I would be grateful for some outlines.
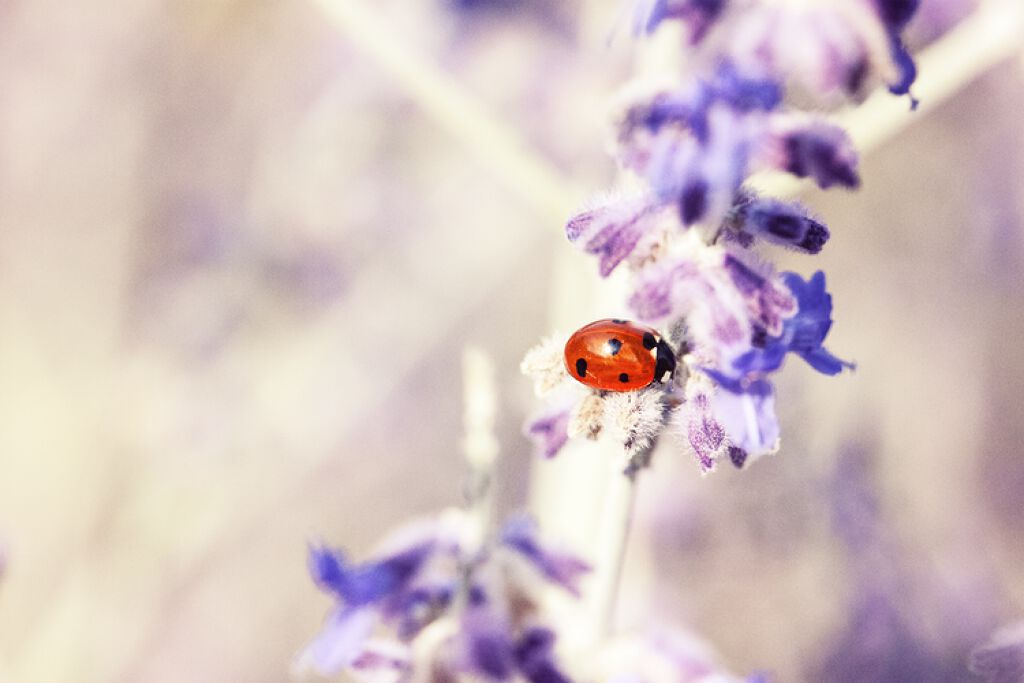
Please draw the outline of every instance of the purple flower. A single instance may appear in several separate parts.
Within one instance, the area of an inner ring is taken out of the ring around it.
[[[742,74],[731,61],[723,61],[718,66],[715,79],[710,86],[716,100],[726,103],[734,111],[745,113],[760,111],[766,112],[774,110],[782,103],[783,89],[776,79],[765,77],[749,77]]]
[[[779,334],[783,329],[784,320],[790,318],[797,309],[797,302],[791,293],[774,277],[774,273],[766,267],[760,272],[734,254],[727,252],[723,259],[723,268],[745,302],[752,324],[757,328],[766,330],[771,334]]]
[[[723,426],[727,435],[730,447],[729,455],[734,465],[741,468],[746,462],[777,450],[779,438],[779,426],[774,407],[774,395],[772,385],[762,379],[749,384],[740,392],[720,391],[715,394],[713,406],[715,419]]]
[[[370,636],[380,619],[380,613],[369,606],[364,608],[338,608],[332,611],[321,630],[298,657],[298,668],[311,668],[325,675],[330,675],[354,664],[360,657]]]
[[[312,668],[323,674],[333,674],[362,660],[364,669],[374,657],[361,659],[372,631],[380,623],[393,627],[404,640],[413,637],[450,604],[459,577],[455,560],[461,550],[459,538],[461,526],[450,516],[408,525],[386,539],[387,550],[377,559],[358,564],[349,563],[341,552],[318,546],[310,547],[308,564],[311,575],[318,587],[334,596],[338,602],[321,631],[299,656],[299,668]]]
[[[378,561],[355,566],[347,564],[342,552],[321,547],[311,547],[309,557],[310,574],[321,589],[332,593],[349,607],[359,607],[380,601],[404,589],[414,577],[433,552],[434,544],[427,542]]]
[[[696,286],[700,276],[697,265],[688,259],[683,259],[666,261],[647,268],[638,275],[628,306],[635,316],[641,320],[654,323],[667,320],[678,312],[680,294]],[[682,298],[688,298],[685,293]]]
[[[545,459],[553,458],[568,441],[568,428],[571,412],[570,408],[558,406],[552,410],[544,413],[530,421],[526,426],[525,431],[535,445],[535,452]]]
[[[507,681],[518,674],[532,683],[570,683],[570,679],[556,665],[553,649],[556,634],[549,629],[530,625],[517,634],[510,626],[508,617],[485,600],[465,610],[458,639],[462,640],[463,661],[460,667],[462,673],[471,673],[492,681]]]
[[[680,409],[678,419],[682,422],[681,427],[702,471],[708,472],[714,469],[717,460],[727,451],[728,445],[725,429],[714,416],[712,409],[712,400],[713,386],[706,382],[698,384],[697,377],[691,377],[687,387],[685,404]]]
[[[699,43],[726,8],[727,0],[637,0],[634,9],[634,32],[638,34],[652,34],[663,20],[680,20],[687,28],[689,40],[692,44]]]
[[[636,249],[639,242],[656,225],[657,211],[642,198],[619,199],[614,198],[572,216],[566,226],[566,234],[571,243],[579,243],[585,252],[599,256],[599,272],[602,277],[606,277]]]
[[[410,672],[424,663],[406,656],[425,640],[433,665],[476,673],[488,680],[505,680],[517,671],[538,682],[557,672],[547,650],[522,640],[534,624],[523,624],[523,615],[537,615],[537,587],[521,579],[513,564],[525,559],[545,579],[578,596],[578,579],[589,567],[575,557],[549,549],[540,542],[535,524],[527,518],[514,518],[505,527],[500,537],[482,545],[464,540],[471,534],[461,513],[452,512],[435,520],[407,526],[388,540],[389,551],[379,558],[357,565],[349,564],[341,553],[314,546],[310,552],[310,569],[316,584],[339,600],[321,631],[299,656],[298,668],[312,668],[328,676],[345,669]],[[377,626],[384,626],[394,635],[392,640],[369,640]],[[453,653],[459,655],[457,661],[447,661]]]
[[[582,575],[590,571],[589,565],[573,555],[559,552],[544,547],[539,543],[537,526],[533,519],[527,516],[516,516],[507,521],[501,533],[501,544],[517,552],[549,580],[576,596],[580,594],[578,583]]]
[[[716,375],[716,381],[731,391],[743,390],[743,384],[753,377],[759,377],[780,368],[787,353],[796,353],[815,369],[824,374],[836,375],[844,368],[854,369],[855,365],[837,358],[822,346],[832,323],[831,314],[832,306],[831,297],[826,290],[824,273],[818,270],[809,281],[805,281],[796,273],[784,273],[783,280],[798,302],[798,311],[790,318],[784,321],[781,334],[773,337],[763,335],[755,338],[754,348],[736,359],[730,371]]]
[[[321,547],[310,547],[309,570],[316,584],[339,599],[339,605],[331,614],[322,630],[300,657],[301,663],[323,673],[332,673],[356,663],[375,625],[383,620],[400,623],[399,630],[411,636],[423,625],[416,616],[421,611],[421,601],[416,597],[422,589],[413,589],[411,585],[440,546],[433,541],[422,541],[377,560],[357,565],[348,564],[341,552]]]
[[[797,273],[784,273],[783,279],[797,300],[799,309],[795,316],[785,322],[783,333],[778,340],[770,342],[784,344],[787,351],[796,353],[815,369],[824,374],[833,375],[838,374],[843,368],[854,369],[854,365],[837,358],[821,346],[832,324],[831,314],[832,308],[832,297],[826,290],[824,273],[819,270],[806,283]]]
[[[781,319],[795,311],[795,300],[773,276],[765,276],[742,263],[733,255],[718,246],[691,244],[690,248],[645,269],[638,277],[629,304],[638,317],[648,322],[672,324],[685,319],[687,348],[700,366],[729,369],[736,360],[751,350],[755,324],[768,325],[781,332]]]
[[[784,202],[768,198],[750,197],[737,204],[725,226],[731,236],[744,247],[750,247],[756,236],[773,243],[794,248],[803,252],[813,254],[819,253],[829,238],[830,234],[826,226],[808,215],[807,211],[797,203]]]
[[[478,599],[466,609],[460,621],[460,633],[456,636],[463,641],[462,649],[464,662],[461,668],[490,680],[504,681],[511,677],[515,669],[513,650],[513,639],[507,619],[493,607],[482,593],[478,593]]]
[[[728,31],[729,39],[724,50],[743,73],[759,75],[789,82],[802,93],[815,96],[831,107],[843,99],[862,97],[867,85],[880,79],[888,82],[908,80],[894,48],[901,45],[899,37],[900,25],[888,21],[877,8],[888,0],[865,0],[860,3],[809,3],[801,7],[776,3],[762,3],[737,14]]]
[[[895,81],[889,84],[890,92],[899,95],[909,95],[910,88],[916,79],[917,74],[916,65],[903,43],[900,35],[919,8],[920,0],[870,0],[873,6],[888,33],[891,57],[898,73]],[[917,100],[911,97],[912,108],[916,108]]]
[[[620,162],[644,178],[659,203],[676,206],[683,227],[702,221],[714,226],[729,208],[747,170],[753,132],[758,128],[749,120],[778,106],[782,96],[781,87],[771,79],[745,78],[728,62],[719,65],[713,78],[707,81],[697,81],[675,92],[660,92],[628,107],[619,124]]]
[[[760,164],[786,172],[801,178],[810,177],[823,189],[836,185],[854,189],[860,185],[858,170],[858,156],[849,137],[843,129],[833,124],[817,119],[808,119],[785,116],[776,118],[772,123],[772,132],[763,141],[755,157]]]
[[[553,649],[555,637],[554,632],[545,628],[534,627],[525,631],[516,644],[514,650],[514,656],[518,669],[526,679],[532,683],[571,683],[570,679],[561,672],[554,663]]]

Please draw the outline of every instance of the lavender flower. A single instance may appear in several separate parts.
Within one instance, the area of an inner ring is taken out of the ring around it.
[[[830,236],[828,228],[809,214],[807,210],[798,204],[757,197],[749,193],[738,199],[733,211],[723,225],[723,233],[726,238],[736,240],[741,247],[750,248],[757,238],[810,254],[818,254]]]
[[[522,368],[550,391],[567,384],[575,388],[576,408],[554,407],[527,427],[538,436],[547,458],[563,446],[563,435],[596,438],[604,434],[620,443],[628,458],[646,450],[669,422],[694,454],[702,471],[708,472],[725,455],[739,468],[779,448],[779,428],[774,409],[774,390],[768,377],[781,368],[787,353],[797,354],[815,369],[831,376],[853,365],[832,355],[823,345],[831,324],[832,303],[820,271],[806,282],[795,273],[776,274],[770,265],[756,258],[738,242],[709,246],[693,233],[674,242],[672,251],[638,271],[630,306],[640,318],[682,331],[682,337],[672,340],[683,361],[673,381],[634,392],[606,394],[590,391],[571,381],[562,361],[562,344],[552,338],[528,354]],[[726,231],[767,231],[769,220],[800,222],[805,235],[818,231],[796,208],[778,202],[749,199],[736,210]]]
[[[543,458],[548,459],[554,457],[569,440],[568,429],[570,420],[571,406],[562,406],[556,405],[547,409],[527,423],[524,432],[535,442],[535,452]]]
[[[909,95],[910,88],[917,77],[916,67],[911,56],[902,42],[900,35],[919,8],[920,0],[872,0],[872,4],[888,33],[891,58],[897,70],[897,77],[890,85],[890,91],[899,95]],[[911,98],[912,106],[916,107],[917,101]]]
[[[638,250],[642,254],[652,249],[651,236],[655,237],[661,213],[651,201],[643,197],[620,198],[608,197],[600,200],[573,216],[566,225],[566,234],[571,242],[580,244],[585,252],[599,257],[599,271],[602,277],[606,277],[625,259]]]
[[[781,100],[781,90],[774,81],[744,78],[727,62],[716,70],[712,79],[695,81],[681,88],[627,96],[618,124],[618,158],[623,167],[638,174],[650,187],[653,201],[659,205],[676,207],[682,226],[689,226],[699,222],[715,224],[729,208],[747,170],[748,160],[764,118],[763,114],[776,108]],[[569,221],[567,232],[572,240],[575,217]]]
[[[802,5],[764,2],[737,6],[724,0],[637,0],[634,5],[633,24],[635,34],[650,34],[666,21],[676,21],[683,25],[692,49],[698,53],[708,52],[730,60],[744,74],[772,76],[783,73],[800,88],[829,102],[846,97],[860,97],[871,82],[886,82],[894,94],[907,95],[916,75],[916,68],[901,39],[901,34],[918,8],[919,0],[862,0]]]
[[[764,328],[756,328],[751,349],[734,360],[730,368],[712,368],[707,371],[722,387],[734,392],[745,392],[763,376],[780,368],[788,351],[796,353],[815,369],[824,374],[836,375],[844,368],[853,369],[853,364],[838,359],[822,346],[831,325],[831,297],[825,289],[824,273],[819,271],[806,283],[795,273],[783,274],[783,280],[798,303],[799,308],[797,313],[783,322],[781,332],[776,336],[768,336]]]
[[[507,521],[501,533],[500,541],[503,546],[515,550],[524,559],[536,568],[546,579],[560,586],[571,594],[579,596],[580,592],[578,584],[581,576],[590,571],[589,565],[573,555],[556,551],[542,546],[539,541],[536,522],[530,517],[524,515],[513,517]]]
[[[852,189],[859,187],[858,156],[846,132],[838,126],[813,117],[781,115],[771,120],[760,142],[757,154],[757,160],[761,166],[787,172],[799,178],[811,177],[821,188],[826,189],[836,185]]]
[[[688,40],[694,44],[700,42],[714,23],[726,8],[727,0],[639,0],[634,9],[634,32],[650,34],[666,19],[675,19],[680,21],[688,28]]]
[[[697,373],[687,382],[683,406],[673,416],[675,429],[688,443],[702,472],[710,472],[721,458],[728,454],[730,446],[724,426],[714,414],[713,404],[715,392],[714,386],[708,377],[702,373]]]
[[[667,425],[672,425],[706,472],[726,455],[738,468],[778,448],[779,434],[771,376],[792,352],[823,374],[834,375],[854,365],[835,356],[823,346],[832,322],[832,303],[821,271],[806,280],[794,273],[780,273],[750,250],[761,240],[809,254],[819,253],[831,235],[827,226],[801,206],[754,194],[742,184],[754,171],[774,170],[813,180],[821,187],[859,187],[858,156],[845,131],[821,118],[789,108],[784,85],[826,104],[862,96],[866,82],[886,81],[895,92],[906,93],[911,79],[899,35],[916,9],[916,0],[850,0],[821,6],[758,2],[740,9],[727,4],[661,0],[636,3],[636,26],[647,34],[665,21],[680,20],[689,26],[693,49],[709,67],[704,75],[677,86],[629,93],[617,119],[617,158],[624,169],[639,176],[644,188],[630,197],[605,199],[570,218],[565,229],[570,240],[598,259],[602,277],[624,264],[634,277],[628,306],[640,321],[662,326],[682,361],[674,381],[620,397],[585,391],[566,392],[576,407],[551,409],[528,427],[548,458],[564,445],[563,436],[613,437],[630,457],[648,449]],[[545,394],[566,384],[558,346],[550,343],[529,353],[522,366]]]
[[[425,667],[478,676],[486,680],[505,680],[516,671],[532,681],[559,681],[561,675],[552,655],[553,634],[536,622],[540,603],[537,583],[554,583],[576,596],[579,578],[590,568],[576,557],[547,548],[538,538],[536,525],[525,516],[511,519],[494,542],[479,548],[471,543],[468,523],[461,513],[452,511],[436,519],[411,525],[390,536],[379,558],[360,564],[350,563],[340,551],[313,546],[310,552],[310,571],[315,583],[338,601],[321,631],[297,659],[297,668],[332,674],[345,669],[353,673],[391,671],[414,672]],[[393,635],[387,640],[373,640],[370,635],[382,625]]]

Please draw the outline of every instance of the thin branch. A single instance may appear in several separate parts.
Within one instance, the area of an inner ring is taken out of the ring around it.
[[[411,41],[405,39],[364,0],[315,0],[336,28],[360,51],[388,76],[440,127],[445,130],[488,166],[492,172],[524,201],[546,215],[556,218],[560,222],[585,193],[572,183],[547,160],[530,148],[518,131],[504,124],[471,93],[437,65],[431,57],[416,53]]]
[[[495,507],[495,472],[499,450],[499,442],[494,432],[495,418],[497,410],[497,397],[494,364],[489,355],[477,347],[467,347],[463,353],[464,423],[463,451],[468,466],[463,488],[465,503],[474,525],[475,544],[481,547],[489,532]]]

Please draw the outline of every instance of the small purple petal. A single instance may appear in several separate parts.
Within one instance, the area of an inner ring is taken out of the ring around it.
[[[795,248],[806,253],[818,254],[830,236],[827,227],[810,217],[805,209],[798,204],[763,198],[755,198],[738,206],[730,226],[733,230],[762,238],[770,242]]]
[[[917,11],[920,5],[920,0],[874,0],[874,4],[879,17],[891,34],[900,34]]]
[[[684,225],[691,225],[701,220],[707,211],[708,205],[708,194],[709,190],[707,182],[699,178],[685,183],[679,201],[679,216]]]
[[[723,428],[717,421],[703,416],[691,422],[688,431],[688,440],[695,453],[701,468],[706,471],[713,468],[715,460],[715,454],[721,447],[724,442],[725,432]]]
[[[570,408],[560,408],[552,412],[543,414],[533,419],[526,425],[525,432],[535,444],[535,452],[545,459],[549,459],[555,456],[568,441],[568,428],[571,412]]]
[[[619,226],[610,225],[606,227],[584,246],[585,251],[599,256],[599,273],[601,277],[606,277],[626,258],[632,253],[644,233],[635,221]]]
[[[388,601],[385,607],[386,619],[397,623],[395,627],[399,638],[406,640],[412,638],[450,606],[455,593],[454,582],[439,584],[419,586],[398,595],[394,600]]]
[[[730,460],[737,469],[742,469],[748,457],[748,453],[743,449],[733,446],[729,446],[728,453]]]
[[[729,390],[717,392],[714,398],[714,415],[724,427],[731,446],[741,449],[747,453],[750,458],[755,458],[774,450],[779,437],[779,427],[774,408],[774,396],[771,386],[768,382],[761,380],[750,384],[744,393],[735,393]]]
[[[785,160],[783,169],[798,177],[812,177],[823,190],[836,184],[855,189],[860,183],[857,167],[857,155],[847,135],[840,128],[824,124],[814,126],[791,132],[783,140]]]
[[[791,317],[797,310],[797,300],[777,279],[764,276],[732,254],[726,254],[723,265],[730,278],[745,300],[747,309],[751,316],[752,322],[764,329],[767,334],[774,335],[782,333],[785,319]]]
[[[894,36],[890,43],[891,55],[899,73],[899,78],[888,86],[891,93],[898,95],[910,95],[910,89],[917,77],[917,69],[912,57],[900,39]],[[916,109],[919,103],[917,99],[910,96],[911,109]]]
[[[408,651],[402,646],[395,644],[379,642],[381,643],[368,643],[361,653],[351,664],[352,670],[379,672],[383,671],[396,672],[410,672],[411,664]]]
[[[618,125],[619,140],[624,143],[643,131],[656,136],[663,128],[674,126],[692,130],[696,133],[702,128],[710,93],[703,86],[699,86],[691,92],[659,92],[645,101],[639,102],[628,108]]]
[[[460,637],[464,646],[465,668],[470,672],[484,676],[491,680],[505,681],[514,674],[515,666],[512,637],[509,632],[509,626],[504,619],[487,607],[483,602],[469,607],[462,615]]]
[[[711,400],[708,394],[701,391],[694,392],[691,390],[683,407],[684,412],[682,416],[685,426],[686,437],[703,472],[707,472],[712,470],[726,443],[726,436],[724,427],[715,419],[711,411]]]
[[[636,4],[633,21],[635,34],[649,34],[654,32],[663,20],[679,20],[686,26],[691,44],[699,43],[723,11],[727,3],[726,0],[639,0]]]
[[[321,631],[299,656],[298,663],[300,667],[311,667],[323,675],[334,675],[346,667],[353,665],[362,652],[365,644],[377,623],[379,618],[377,611],[369,608],[352,609],[344,608],[333,611]]]
[[[571,683],[570,679],[560,672],[553,661],[554,632],[545,628],[530,628],[525,631],[515,646],[514,655],[519,670],[530,683]]]
[[[557,552],[543,547],[538,541],[536,523],[528,516],[516,516],[507,521],[500,536],[502,544],[517,552],[547,578],[577,597],[580,593],[578,583],[582,575],[590,571],[590,566],[580,559],[570,554]]]
[[[780,368],[787,353],[792,352],[800,356],[814,369],[824,374],[835,375],[845,368],[854,369],[855,365],[835,357],[822,346],[832,323],[831,316],[832,305],[831,297],[826,290],[824,273],[820,270],[806,283],[795,273],[783,273],[783,281],[790,290],[798,305],[797,313],[783,321],[781,334],[776,336],[757,336],[754,340],[754,348],[736,358],[729,369],[716,368],[716,382],[734,393],[748,391],[744,383]]]
[[[511,651],[511,645],[506,638],[492,634],[470,635],[469,656],[472,667],[477,672],[498,680],[504,680],[510,677],[513,671],[513,665]]]
[[[347,565],[342,553],[322,547],[311,547],[309,553],[309,568],[314,580],[320,588],[334,594],[350,607],[356,607],[380,601],[402,589],[416,574],[434,549],[434,543],[426,542],[378,561],[365,563],[361,565]]]
[[[771,111],[781,103],[783,94],[781,86],[774,80],[763,78],[747,78],[740,75],[735,66],[728,62],[724,62],[719,67],[712,86],[715,97],[728,105],[737,112],[746,113],[757,111]]]
[[[636,287],[627,304],[637,318],[649,322],[662,321],[680,312],[680,307],[684,307],[690,303],[689,293],[680,291],[687,289],[687,283],[695,283],[699,278],[699,272],[695,263],[685,260],[646,268],[638,276]]]
[[[796,315],[785,323],[783,337],[787,342],[788,350],[798,354],[815,369],[822,373],[831,375],[838,374],[843,368],[854,369],[854,364],[836,358],[822,346],[832,323],[831,315],[832,305],[831,295],[826,291],[825,277],[823,272],[819,270],[806,283],[797,273],[785,273],[782,278],[798,301],[799,309]]]
[[[618,200],[611,200],[602,205],[582,212],[571,217],[566,226],[566,234],[571,242],[581,244],[585,252],[599,256],[600,260],[599,270],[602,277],[609,275],[615,267],[632,253],[641,239],[652,226],[650,219],[652,215],[651,207],[643,201],[635,198],[629,198]]]

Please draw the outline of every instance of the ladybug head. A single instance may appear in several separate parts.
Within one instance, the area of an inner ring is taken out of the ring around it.
[[[662,339],[657,342],[656,353],[655,381],[662,382],[666,381],[666,372],[670,378],[676,369],[676,360],[675,355],[671,348],[665,340]]]

